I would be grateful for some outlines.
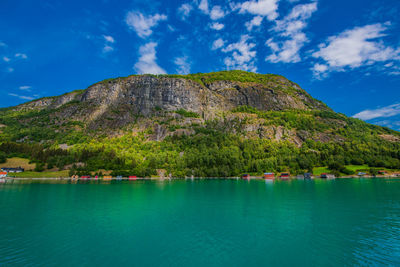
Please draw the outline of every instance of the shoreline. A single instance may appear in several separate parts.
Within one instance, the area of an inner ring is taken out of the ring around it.
[[[5,183],[16,181],[50,181],[77,182],[127,182],[150,181],[161,181],[184,180],[248,180],[246,181],[255,180],[263,180],[272,182],[275,181],[309,180],[309,181],[316,180],[324,180],[347,179],[391,179],[396,178],[400,179],[400,177],[396,176],[346,176],[348,177],[328,178],[319,178],[319,177],[311,179],[300,179],[296,177],[291,177],[287,179],[276,178],[274,179],[265,179],[262,177],[250,177],[249,179],[245,179],[238,177],[195,177],[191,178],[185,177],[162,178],[158,177],[144,178],[137,178],[134,180],[129,180],[129,178],[117,178],[107,179],[97,178],[99,179],[91,178],[81,178],[59,177],[34,177],[30,178],[26,177],[8,177],[0,178],[0,184]]]

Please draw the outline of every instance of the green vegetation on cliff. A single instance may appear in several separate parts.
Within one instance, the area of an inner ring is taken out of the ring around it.
[[[323,104],[313,99],[295,84],[278,75],[264,75],[238,71],[229,71],[206,74],[176,75],[155,76],[167,79],[161,83],[143,76],[132,76],[136,78],[126,85],[121,80],[112,80],[114,87],[98,84],[86,90],[49,99],[36,100],[17,107],[0,109],[0,161],[13,157],[26,158],[35,163],[38,171],[52,169],[68,169],[71,173],[86,174],[109,170],[115,175],[129,175],[148,176],[155,175],[158,169],[162,169],[176,176],[203,176],[214,177],[235,176],[245,173],[259,174],[265,171],[298,173],[309,171],[318,166],[327,166],[332,170],[348,174],[355,171],[345,165],[365,165],[370,167],[400,169],[400,134],[390,129],[369,124],[332,111]],[[176,78],[190,79],[213,88],[203,94],[207,88],[189,94],[184,90],[196,90],[193,87],[174,89]],[[236,87],[237,94],[218,89],[219,81],[230,81]],[[260,104],[256,98],[266,91],[271,97],[280,96],[270,103],[267,96]],[[158,88],[152,93],[147,92],[149,84]],[[109,92],[117,92],[122,91],[113,98]],[[158,90],[164,90],[158,99]],[[297,94],[286,93],[291,90]],[[151,111],[143,114],[144,109]],[[252,83],[247,86],[240,83]],[[217,101],[225,101],[223,105]],[[259,108],[250,103],[256,103]],[[216,100],[210,101],[213,96]]]

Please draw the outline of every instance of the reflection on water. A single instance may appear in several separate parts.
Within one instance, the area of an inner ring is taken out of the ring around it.
[[[58,266],[89,265],[217,266],[306,265],[400,265],[400,180],[365,179],[293,181],[192,180],[153,182],[146,181],[124,182],[116,181],[104,183],[96,181],[72,183],[67,180],[51,184],[40,181],[0,185],[0,265],[54,265]]]

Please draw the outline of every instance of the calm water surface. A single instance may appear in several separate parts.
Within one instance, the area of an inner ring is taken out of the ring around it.
[[[268,265],[291,266],[389,265],[400,266],[400,180],[349,179],[329,181],[298,181],[266,183],[262,181],[232,181],[226,180],[155,182],[124,182],[108,184],[41,184],[37,183],[0,185],[0,266],[110,266],[253,266]]]

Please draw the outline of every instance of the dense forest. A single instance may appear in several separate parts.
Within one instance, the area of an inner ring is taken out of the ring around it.
[[[366,164],[372,167],[400,168],[400,143],[390,142],[378,137],[376,133],[382,131],[393,132],[389,130],[367,124],[358,120],[348,118],[349,126],[345,131],[337,129],[348,141],[336,142],[321,142],[308,139],[299,147],[288,141],[277,142],[273,140],[256,138],[246,138],[242,135],[228,133],[220,128],[221,123],[210,121],[203,127],[197,126],[195,135],[170,136],[161,141],[152,141],[147,139],[144,132],[137,135],[126,134],[121,137],[84,136],[81,132],[69,134],[61,140],[74,146],[67,150],[59,149],[56,144],[20,143],[15,142],[16,136],[12,142],[3,140],[0,146],[0,159],[16,156],[28,158],[37,163],[37,171],[56,167],[62,169],[70,164],[73,173],[84,174],[96,173],[100,170],[113,170],[113,175],[129,175],[148,176],[155,175],[157,169],[164,169],[175,176],[219,177],[236,176],[242,173],[250,173],[259,174],[265,171],[272,171],[276,172],[289,171],[294,174],[308,171],[317,166],[328,166],[335,163],[343,166],[350,164],[359,165]],[[317,116],[311,116],[308,122],[306,118],[300,119],[298,114],[289,112],[274,114],[268,114],[250,109],[251,112],[259,112],[261,117],[271,116],[273,120],[297,129],[312,130],[327,127],[326,125],[316,125],[312,122]],[[242,107],[234,112],[245,112],[249,107]],[[351,174],[344,169],[337,167],[342,173]],[[54,137],[44,137],[42,132],[39,138],[50,139]]]

